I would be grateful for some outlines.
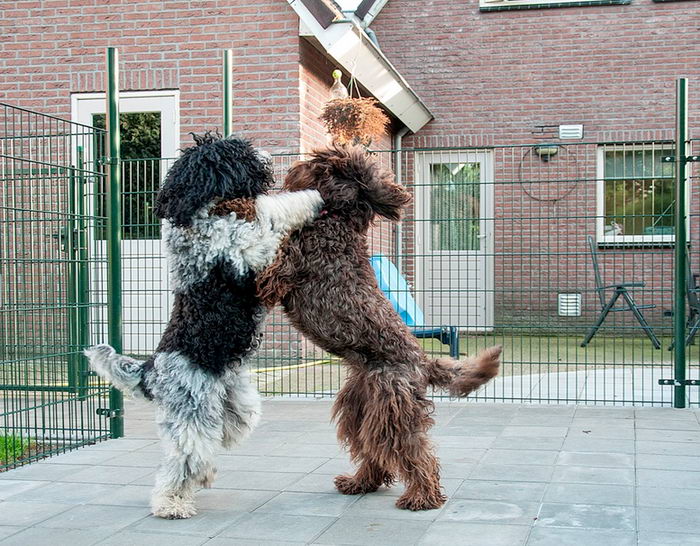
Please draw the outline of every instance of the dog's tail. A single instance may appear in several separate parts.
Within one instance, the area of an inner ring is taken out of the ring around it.
[[[449,358],[440,358],[429,361],[428,366],[428,384],[435,387],[448,389],[450,395],[458,397],[466,396],[486,383],[498,374],[500,364],[501,346],[495,346],[482,351],[474,357],[469,357],[464,360],[459,361]]]
[[[88,348],[84,352],[88,359],[91,367],[99,376],[108,381],[115,387],[128,395],[144,395],[143,390],[138,386],[141,382],[143,374],[143,363],[132,358],[117,354],[115,350],[110,346],[105,344],[101,344]]]

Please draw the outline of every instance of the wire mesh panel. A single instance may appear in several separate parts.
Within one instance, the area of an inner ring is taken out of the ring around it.
[[[672,403],[672,388],[658,385],[658,379],[673,377],[672,324],[674,265],[674,168],[661,160],[674,149],[669,141],[650,141],[473,147],[428,148],[374,152],[376,159],[393,171],[414,197],[401,224],[379,220],[369,233],[369,255],[396,268],[393,281],[383,288],[413,329],[437,332],[419,341],[431,356],[459,352],[461,359],[496,343],[504,346],[502,375],[475,395],[475,400],[540,402],[666,405]],[[145,277],[125,286],[125,295],[134,292],[132,311],[125,310],[125,332],[134,331],[134,356],[148,355],[167,321],[170,301],[161,248],[154,247],[159,222],[147,211],[168,165],[148,166],[149,159],[124,162],[124,177],[133,179],[124,211],[125,226],[135,223],[143,236],[124,266]],[[290,326],[279,307],[268,314],[264,341],[252,362],[257,387],[266,395],[333,396],[344,379],[345,370],[337,358],[319,349]],[[697,237],[698,203],[690,199],[690,261],[694,269],[700,268],[693,244]],[[278,186],[298,154],[274,156]],[[699,368],[697,345],[688,345],[689,361]],[[697,191],[697,177],[691,176],[689,192]]]
[[[7,105],[0,104],[0,305],[0,471],[104,438],[109,430],[106,418],[97,413],[108,390],[88,373],[86,361],[80,351],[90,343],[90,314],[96,300],[90,289],[95,264],[104,263],[104,255],[89,246],[88,232],[96,229],[96,217],[88,212],[89,202],[104,176],[97,164],[84,160],[88,155],[99,157],[103,139],[102,131]]]

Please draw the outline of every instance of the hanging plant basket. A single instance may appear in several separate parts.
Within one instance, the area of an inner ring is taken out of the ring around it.
[[[373,138],[382,136],[386,131],[389,121],[388,117],[377,105],[377,101],[373,98],[360,98],[349,97],[333,99],[327,102],[320,117],[326,128],[335,141],[341,144],[361,144],[365,146],[369,146]]]

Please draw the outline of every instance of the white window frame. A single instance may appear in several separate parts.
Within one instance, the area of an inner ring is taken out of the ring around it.
[[[632,0],[480,0],[479,4],[481,11],[517,9],[540,8],[546,9],[570,6],[574,7],[604,5],[630,4]]]
[[[598,145],[596,153],[597,160],[596,171],[596,237],[597,243],[603,246],[630,245],[673,245],[675,241],[675,235],[605,235],[605,219],[606,215],[605,206],[605,152],[613,151],[617,149],[627,151],[643,150],[647,151],[662,150],[669,155],[674,155],[673,143],[644,144],[627,143],[618,145]],[[690,211],[690,204],[689,200],[690,194],[688,185],[686,188],[686,209]],[[688,220],[687,224],[688,234],[690,231],[690,223]]]

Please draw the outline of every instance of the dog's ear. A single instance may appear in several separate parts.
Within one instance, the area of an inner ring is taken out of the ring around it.
[[[379,170],[363,185],[362,192],[370,206],[377,214],[386,218],[392,221],[399,221],[403,214],[404,209],[412,200],[410,193],[401,186],[395,183],[393,174],[386,170]]]

